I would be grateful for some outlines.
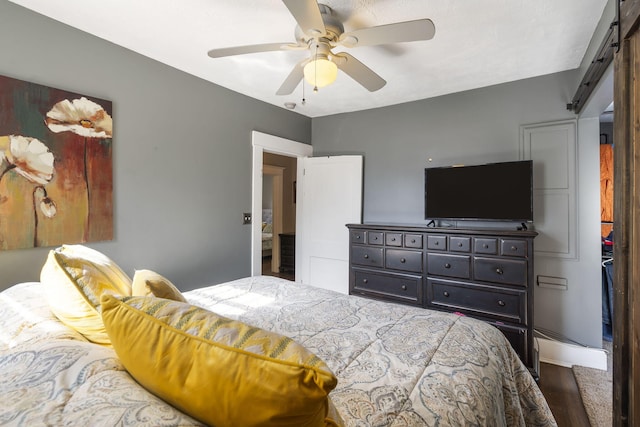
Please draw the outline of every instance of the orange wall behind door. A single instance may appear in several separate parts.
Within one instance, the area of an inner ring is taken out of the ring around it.
[[[600,177],[601,221],[606,222],[613,222],[613,144],[600,144]],[[611,224],[601,224],[601,235],[604,237],[608,236],[614,226]]]

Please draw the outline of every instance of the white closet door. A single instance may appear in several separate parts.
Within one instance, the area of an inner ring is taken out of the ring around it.
[[[330,157],[304,158],[302,163],[303,173],[302,183],[298,183],[298,196],[302,198],[301,221],[296,240],[296,270],[302,283],[336,291],[347,294],[349,273],[349,235],[346,223],[360,223],[362,218],[362,196],[363,160],[362,156],[332,156]]]
[[[577,258],[577,216],[576,199],[577,191],[576,178],[577,136],[575,120],[523,126],[521,130],[523,159],[533,160],[534,170],[534,222],[536,230],[539,234],[535,241],[535,254],[571,259]]]

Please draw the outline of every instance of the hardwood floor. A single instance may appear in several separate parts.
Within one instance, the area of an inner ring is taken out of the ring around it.
[[[551,364],[540,363],[540,377],[539,386],[547,401],[559,427],[589,427],[590,423],[582,402],[582,399],[573,373],[571,369]]]

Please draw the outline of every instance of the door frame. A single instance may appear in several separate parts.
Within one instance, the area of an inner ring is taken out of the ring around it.
[[[299,160],[304,157],[309,157],[313,155],[313,149],[311,145],[264,133],[253,130],[252,135],[252,212],[251,241],[251,276],[258,276],[262,274],[262,245],[261,240],[262,232],[261,228],[262,220],[262,196],[263,174],[263,153],[267,152],[289,157],[294,157]],[[296,240],[301,238],[303,231],[300,224],[296,220]],[[296,210],[296,216],[299,217],[302,206],[301,198],[297,197]],[[302,183],[302,168],[297,168],[297,181]]]

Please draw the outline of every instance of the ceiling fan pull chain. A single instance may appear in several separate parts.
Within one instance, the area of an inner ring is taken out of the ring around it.
[[[302,83],[302,100],[301,102],[303,106],[306,104],[305,91],[305,82],[303,78]]]
[[[316,43],[316,48],[314,64],[314,87],[313,92],[316,93],[318,92],[317,81],[317,62],[318,64],[317,57],[319,45],[317,44]]]

